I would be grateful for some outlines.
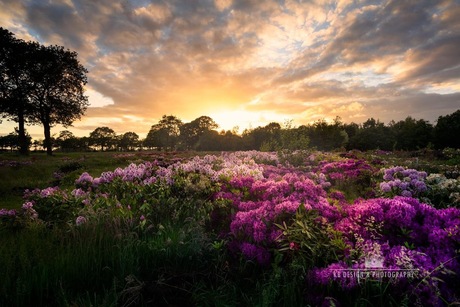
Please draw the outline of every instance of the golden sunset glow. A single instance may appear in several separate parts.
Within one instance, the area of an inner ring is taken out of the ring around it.
[[[294,125],[308,124],[318,120],[333,120],[337,115],[345,122],[362,123],[372,117],[386,123],[411,116],[434,123],[439,116],[449,114],[460,108],[460,23],[458,2],[449,0],[419,2],[394,0],[370,1],[308,1],[294,0],[274,1],[225,0],[191,1],[104,0],[46,1],[1,0],[0,25],[22,39],[38,41],[43,44],[58,44],[77,52],[80,62],[89,70],[86,94],[91,105],[80,121],[76,121],[70,129],[76,136],[86,136],[97,127],[107,126],[119,133],[134,131],[142,137],[164,115],[175,115],[186,123],[205,114],[219,123],[219,131],[239,127],[239,131],[276,122],[292,121]],[[9,134],[16,127],[14,122],[2,121],[0,135]],[[32,137],[42,137],[41,126],[27,126]],[[53,127],[53,133],[59,133],[64,127]]]

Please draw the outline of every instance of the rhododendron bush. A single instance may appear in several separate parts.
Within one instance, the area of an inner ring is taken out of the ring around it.
[[[164,165],[152,160],[101,174],[96,178],[85,172],[76,180],[74,189],[64,191],[58,187],[26,191],[24,204],[21,210],[0,210],[0,222],[3,228],[16,228],[27,227],[32,223],[44,223],[51,227],[64,224],[70,227],[80,227],[102,214],[129,220],[133,228],[147,233],[159,228],[165,220],[180,221],[189,218],[205,223],[211,234],[224,243],[232,260],[252,262],[264,269],[287,268],[294,263],[303,269],[296,271],[302,280],[305,300],[313,305],[330,304],[346,304],[346,292],[359,297],[366,297],[366,289],[378,284],[395,299],[417,305],[440,305],[459,301],[460,267],[460,235],[459,182],[439,174],[431,174],[400,166],[386,166],[351,157],[305,152],[302,165],[294,166],[285,159],[279,159],[277,154],[252,151],[203,156]]]

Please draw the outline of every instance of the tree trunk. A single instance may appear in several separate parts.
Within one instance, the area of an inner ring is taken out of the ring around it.
[[[45,138],[44,142],[44,146],[46,149],[46,151],[47,155],[51,156],[52,154],[51,134],[50,130],[51,128],[49,122],[45,122],[47,121],[43,122],[44,130],[44,134]]]
[[[24,114],[23,110],[20,110],[18,116],[18,137],[19,153],[22,155],[28,155],[29,151],[26,134],[25,133],[25,123]]]

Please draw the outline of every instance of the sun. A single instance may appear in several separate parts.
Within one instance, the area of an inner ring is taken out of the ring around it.
[[[272,122],[279,122],[281,117],[281,116],[272,112],[262,111],[264,112],[256,112],[244,110],[232,110],[223,110],[216,112],[210,112],[210,116],[219,126],[218,130],[232,130],[236,127],[238,127],[238,132],[241,133],[246,129],[252,129],[260,126],[264,126]]]

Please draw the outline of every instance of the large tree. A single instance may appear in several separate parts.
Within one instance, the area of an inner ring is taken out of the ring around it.
[[[456,148],[460,148],[460,138],[458,137],[460,134],[460,109],[449,115],[443,116],[438,116],[437,123],[434,129],[434,141],[436,148],[442,149],[447,147]]]
[[[395,139],[394,149],[399,150],[415,150],[427,147],[432,140],[433,126],[427,121],[422,119],[418,120],[412,118],[409,116],[404,120],[397,122],[390,122],[389,126],[393,132]]]
[[[34,124],[38,123],[43,125],[45,139],[44,143],[48,154],[52,155],[51,127],[57,124],[61,124],[66,127],[70,125],[84,114],[88,105],[87,97],[83,95],[84,91],[84,86],[87,82],[86,74],[87,70],[78,62],[76,52],[69,51],[60,46],[44,46],[34,42],[27,42],[14,38],[14,34],[0,27],[0,112],[2,116],[18,122],[20,149],[21,153],[27,153],[25,127],[26,122]]]
[[[203,134],[211,130],[218,128],[218,124],[211,118],[207,116],[200,116],[191,122],[183,124],[180,128],[180,135],[183,146],[186,149],[191,149],[197,146],[198,141]]]
[[[28,154],[28,146],[25,128],[26,120],[31,108],[29,97],[30,74],[28,69],[31,56],[31,45],[22,40],[16,39],[12,33],[5,29],[0,28],[0,113],[2,117],[14,121],[18,123],[18,147],[21,154]]]
[[[90,145],[100,146],[102,152],[105,149],[109,149],[113,147],[117,140],[117,136],[114,130],[108,127],[99,127],[89,134]]]
[[[31,82],[30,97],[32,104],[32,110],[28,117],[32,123],[40,123],[43,125],[45,138],[44,143],[48,155],[52,155],[51,132],[51,127],[57,124],[61,124],[65,127],[71,126],[74,121],[81,118],[89,105],[87,97],[84,94],[84,86],[87,82],[86,75],[87,71],[79,62],[77,58],[77,53],[65,49],[61,46],[43,46],[37,43],[32,43],[33,49],[33,57],[30,68]]]
[[[118,145],[121,148],[126,151],[133,150],[139,145],[139,136],[134,132],[127,132],[120,136],[120,137]]]
[[[150,148],[154,147],[161,150],[162,149],[171,150],[177,147],[181,128],[183,124],[181,120],[175,116],[171,115],[163,115],[162,119],[157,123],[159,124],[152,125],[150,130],[144,142],[145,146]]]

